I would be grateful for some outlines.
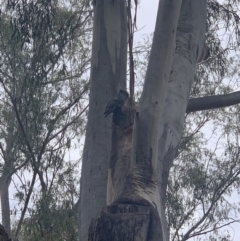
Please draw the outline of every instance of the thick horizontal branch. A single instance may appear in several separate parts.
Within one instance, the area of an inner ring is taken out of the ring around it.
[[[203,110],[207,110],[225,107],[231,106],[236,104],[240,103],[240,91],[239,91],[228,94],[212,96],[209,96],[197,98],[194,98],[190,99],[187,108],[186,113],[194,112]]]

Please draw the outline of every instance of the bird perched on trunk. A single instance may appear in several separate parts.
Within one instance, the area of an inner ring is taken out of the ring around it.
[[[113,99],[109,101],[107,105],[104,113],[105,117],[106,118],[109,114],[114,113],[117,111],[120,111],[125,102],[129,96],[128,92],[127,92],[124,90],[119,90],[119,91],[118,95],[113,98]]]

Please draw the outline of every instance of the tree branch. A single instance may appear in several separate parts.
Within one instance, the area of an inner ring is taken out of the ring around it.
[[[239,169],[236,173],[231,176],[234,177],[230,180],[231,177],[228,177],[226,181],[219,184],[219,185],[215,190],[213,194],[212,201],[210,206],[204,215],[186,232],[182,239],[182,241],[185,241],[194,236],[191,235],[191,233],[197,229],[208,217],[208,216],[211,212],[212,211],[214,206],[219,200],[225,192],[236,180],[235,176],[236,178],[240,173]]]
[[[213,109],[226,107],[234,105],[240,103],[240,91],[238,91],[228,94],[212,96],[210,96],[195,98],[190,99],[187,108],[186,113],[194,112],[204,110],[208,110]]]
[[[32,166],[33,164],[34,171],[36,171],[39,177],[43,192],[46,188],[46,185],[43,178],[41,171],[40,172],[39,167],[34,154],[33,151],[32,147],[29,141],[26,133],[21,120],[18,109],[16,103],[16,97],[15,99],[5,85],[3,80],[0,77],[0,82],[1,82],[4,89],[6,93],[7,93],[11,100],[11,102],[15,111],[17,121],[18,121],[19,126],[24,138],[26,145],[31,157],[32,161]]]
[[[35,182],[37,174],[36,169],[34,169],[33,177],[31,183],[28,194],[27,195],[23,210],[19,221],[15,235],[16,239],[18,236],[19,232],[21,228],[22,223],[26,212],[27,210],[28,205],[31,195],[33,191],[33,189]]]
[[[194,233],[194,234],[189,237],[191,238],[197,236],[204,235],[217,230],[223,228],[223,227],[228,226],[231,224],[238,222],[240,222],[240,220],[234,220],[232,221],[227,223],[219,226],[217,226],[211,229],[204,232],[200,232]]]

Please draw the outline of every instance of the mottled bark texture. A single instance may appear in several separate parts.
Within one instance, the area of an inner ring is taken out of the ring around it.
[[[95,134],[93,139],[89,134],[99,132],[102,119],[96,113],[92,114],[99,126],[95,130],[90,132],[89,129],[95,128],[89,112],[89,120],[85,144],[81,188],[81,202],[80,217],[83,223],[81,230],[85,232],[91,220],[88,239],[92,241],[124,240],[169,241],[165,212],[166,190],[169,172],[182,134],[183,120],[188,101],[191,85],[197,61],[201,60],[206,22],[206,0],[187,0],[179,1],[160,0],[152,47],[142,95],[137,109],[127,105],[119,111],[119,116],[113,115],[113,123],[105,122],[108,132]],[[113,84],[112,79],[112,55],[118,51],[109,53],[108,45],[113,46],[115,40],[101,37],[101,41],[94,45],[96,40],[94,36],[93,56],[96,61],[96,55],[102,53],[104,58],[109,60],[101,69],[110,69],[104,76],[109,79],[101,79],[101,72],[96,72],[108,91]],[[95,35],[107,30],[107,26],[101,25],[104,12],[104,6],[109,4],[119,8],[124,1],[96,1],[94,22],[100,14],[102,14],[97,23],[98,28],[93,29]],[[103,198],[105,194],[104,181],[100,187],[98,180],[99,175],[106,177],[104,172],[108,159],[110,163],[108,173],[107,202],[109,206],[105,207]],[[95,66],[93,61],[91,85],[93,85]],[[117,15],[109,21],[115,21],[118,16],[125,23],[121,15]],[[92,104],[95,95],[90,95],[90,109]],[[94,188],[94,184],[101,188],[101,193]],[[99,93],[98,100],[102,103],[103,97]],[[87,240],[84,232],[81,241]],[[102,45],[102,51],[95,52]],[[98,142],[103,150],[98,150]],[[98,217],[96,214],[103,207]],[[134,122],[132,118],[136,110]],[[115,26],[115,32],[120,29]],[[103,162],[104,166],[97,166]],[[100,31],[100,26],[105,26]],[[91,86],[91,92],[95,89]],[[88,217],[82,213],[88,213]],[[97,171],[94,172],[95,164]],[[96,210],[94,204],[98,205]],[[108,40],[112,41],[110,45]],[[97,161],[101,158],[101,162]]]
[[[95,222],[94,222],[89,231],[89,241],[97,240],[120,241],[146,241],[149,235],[149,229],[150,223],[149,214],[150,212],[149,207],[145,206],[124,204],[116,204],[103,208],[100,218]]]
[[[88,238],[88,230],[91,219],[96,216],[106,204],[107,184],[107,172],[109,164],[111,145],[111,140],[112,114],[104,119],[104,111],[107,104],[118,92],[121,89],[125,90],[126,77],[127,31],[125,7],[125,1],[115,0],[97,0],[93,2],[94,4],[94,21],[91,71],[90,98],[88,119],[82,164],[81,187],[81,193],[79,205],[79,232],[81,241],[86,241]]]
[[[161,0],[159,7],[156,26],[150,58],[143,91],[135,117],[133,128],[133,133],[131,136],[132,127],[122,130],[122,127],[113,127],[113,135],[118,138],[112,138],[111,164],[109,169],[108,196],[108,202],[112,203],[108,208],[103,209],[100,215],[91,226],[89,240],[109,240],[109,236],[115,240],[168,240],[167,230],[162,229],[162,219],[165,219],[158,188],[156,171],[157,165],[157,148],[159,124],[162,114],[164,101],[173,60],[173,55],[175,48],[175,39],[179,14],[181,6],[181,1],[176,1]],[[139,236],[134,227],[131,223],[138,222],[136,217],[143,215],[141,209],[133,211],[136,204],[147,210],[146,217],[142,221],[138,228],[139,233],[144,234]],[[102,231],[100,236],[97,234],[92,235],[92,230],[99,234],[99,227],[107,232]],[[123,219],[118,219],[118,212],[122,213]],[[126,234],[131,230],[132,235],[131,238]],[[118,228],[128,226],[128,229],[123,230]],[[112,209],[117,210],[115,213],[110,212]],[[123,209],[121,205],[125,205]]]
[[[168,240],[168,233],[166,228],[161,224],[165,222],[165,215],[159,192],[157,178],[158,136],[159,138],[159,125],[161,122],[165,98],[169,82],[169,78],[172,66],[176,41],[177,26],[181,7],[182,1],[159,1],[159,6],[151,51],[142,94],[139,103],[136,113],[134,122],[133,133],[132,156],[131,161],[131,170],[127,178],[125,191],[121,197],[133,202],[148,206],[150,209],[150,217],[151,223],[148,229],[153,230],[146,240]]]
[[[160,123],[159,130],[160,128],[158,156],[158,174],[159,189],[164,206],[166,202],[166,191],[169,173],[171,167],[182,135],[185,114],[188,102],[191,87],[197,63],[202,56],[202,51],[204,44],[206,25],[206,0],[183,0],[178,26],[176,40],[176,47],[174,55],[174,59],[164,106],[163,117]]]
[[[113,114],[112,138],[112,143],[111,156],[108,174],[107,199],[108,203],[106,204],[111,204],[119,198],[124,191],[127,175],[130,169],[131,165],[132,140],[132,133],[134,117],[136,109],[128,105],[122,108],[121,112]],[[130,104],[130,101],[127,102]]]

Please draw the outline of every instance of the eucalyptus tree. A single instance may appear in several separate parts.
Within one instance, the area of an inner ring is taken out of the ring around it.
[[[41,195],[36,196],[39,200],[54,194],[54,190],[58,184],[55,179],[67,171],[64,158],[67,151],[74,146],[73,141],[76,137],[80,138],[84,128],[84,116],[87,105],[85,100],[88,89],[88,82],[86,73],[89,67],[89,46],[91,27],[91,12],[88,4],[72,2],[68,3],[57,1],[17,1],[12,0],[2,3],[1,26],[1,37],[0,48],[1,54],[0,65],[1,101],[1,153],[2,157],[1,176],[1,195],[2,223],[10,234],[10,211],[8,187],[14,174],[23,174],[26,169],[32,177],[26,184],[22,179],[16,196],[22,204],[20,219],[16,230],[15,237],[19,234],[37,179],[40,185]]]
[[[62,241],[60,240],[78,241],[77,216],[77,208],[76,201],[78,197],[79,193],[77,188],[79,184],[78,179],[78,172],[76,168],[76,164],[74,165],[73,161],[66,163],[65,161],[64,166],[56,175],[53,186],[49,192],[49,193],[44,199],[40,197],[35,197],[33,201],[33,205],[30,205],[28,215],[24,219],[22,225],[19,235],[19,240],[33,241],[37,241],[44,240],[44,241],[51,240]],[[37,193],[33,193],[33,195],[37,195]]]
[[[195,76],[185,117],[185,126],[182,138],[169,176],[168,185],[166,209],[171,240],[187,240],[199,236],[199,240],[203,239],[216,240],[232,240],[234,233],[234,228],[228,228],[228,226],[239,221],[239,203],[235,195],[239,192],[239,133],[238,129],[239,109],[239,97],[238,70],[239,62],[238,57],[239,53],[238,28],[239,12],[237,11],[239,3],[235,1],[226,1],[220,4],[215,1],[208,1],[206,42],[210,49],[210,57],[196,66]]]
[[[219,57],[224,52],[217,38],[217,20],[221,19],[229,27],[229,20],[233,20],[237,31],[238,16],[232,6],[238,6],[236,1],[228,1],[222,5],[215,1],[194,0],[172,1],[159,1],[157,20],[142,93],[137,107],[129,102],[120,110],[113,113],[113,119],[104,117],[104,110],[108,102],[118,93],[119,89],[126,89],[127,20],[125,9],[125,1],[94,1],[94,20],[89,112],[83,158],[79,212],[79,226],[80,240],[132,240],[170,240],[169,229],[173,240],[186,240],[192,237],[212,231],[211,224],[217,231],[221,226],[220,222],[226,213],[220,214],[218,206],[224,199],[224,194],[228,193],[230,187],[238,178],[238,151],[229,145],[226,161],[222,165],[220,159],[210,155],[198,153],[203,150],[202,146],[192,145],[192,149],[187,146],[193,135],[195,125],[186,125],[186,136],[181,140],[186,113],[203,110],[228,106],[239,103],[238,93],[198,98],[189,100],[190,94],[195,97],[207,95],[210,88],[201,87],[212,69],[222,78],[228,65]],[[209,54],[209,49],[213,61],[207,63],[203,71],[210,70],[197,81],[201,85],[192,87],[196,70]],[[208,115],[198,114],[196,131],[204,122]],[[200,206],[204,214],[194,221],[194,212]],[[210,94],[226,94],[226,88],[215,92],[216,86],[211,89]],[[183,235],[180,231],[189,220],[193,223]],[[209,157],[207,162],[214,160],[211,166],[203,166],[203,157]],[[171,169],[179,172],[179,178],[169,177]],[[177,162],[173,169],[173,162],[175,158],[179,159],[182,155],[183,162]],[[190,187],[191,199],[183,199]],[[187,121],[195,119],[189,115]],[[228,168],[226,164],[230,159],[231,163]],[[183,189],[182,193],[176,192]],[[218,219],[213,216],[217,214]]]

